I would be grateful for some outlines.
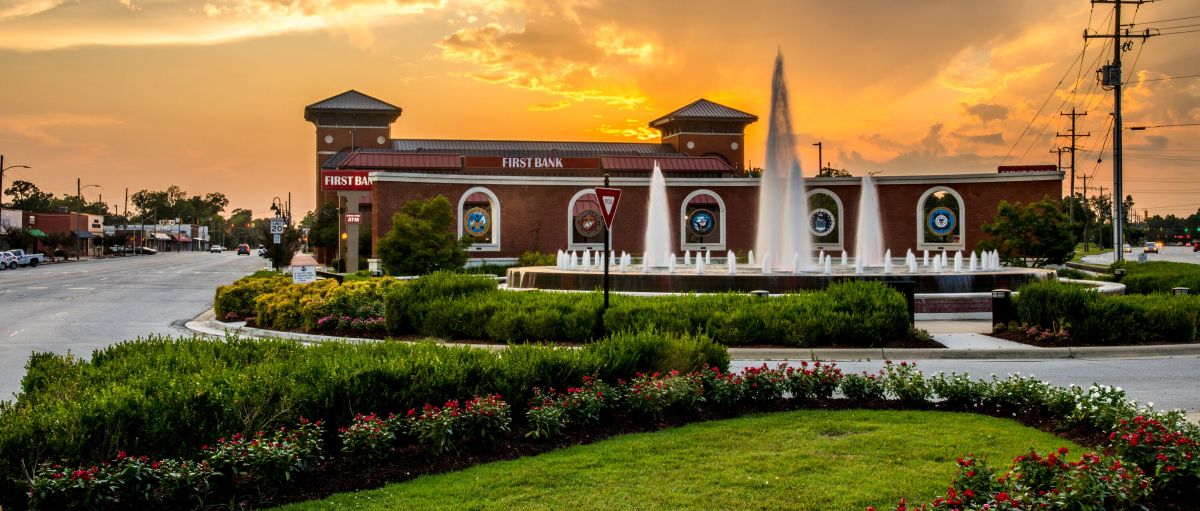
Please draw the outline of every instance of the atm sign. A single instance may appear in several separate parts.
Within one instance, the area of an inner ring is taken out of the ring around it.
[[[339,170],[337,171],[326,171],[322,172],[322,190],[329,191],[370,191],[372,184],[367,171],[351,171]]]

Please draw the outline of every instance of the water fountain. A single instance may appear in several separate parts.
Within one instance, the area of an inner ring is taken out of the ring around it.
[[[668,265],[665,254],[670,254],[671,250],[670,221],[671,216],[668,209],[665,179],[657,162],[655,162],[653,168],[649,190],[649,199],[647,207],[647,217],[644,238],[644,245],[645,255],[643,259],[643,265],[647,268],[661,268]]]
[[[812,254],[813,241],[808,228],[808,202],[798,157],[781,55],[775,60],[765,164],[759,183],[758,221],[755,243],[741,265],[732,250],[727,251],[724,265],[712,265],[710,251],[683,251],[683,265],[678,266],[671,241],[678,237],[662,171],[656,161],[649,181],[642,263],[636,267],[628,253],[621,253],[619,274],[611,275],[611,288],[618,292],[710,292],[766,290],[773,293],[825,287],[832,282],[847,280],[871,280],[895,283],[912,283],[920,304],[921,294],[985,293],[997,288],[1015,289],[1029,280],[1049,278],[1053,273],[1045,270],[1001,268],[998,252],[969,253],[969,271],[963,272],[963,253],[957,252],[951,261],[945,249],[933,254],[923,244],[906,250],[902,268],[893,268],[891,253],[886,247],[881,212],[896,213],[880,202],[876,184],[871,174],[862,177],[857,223],[855,227],[853,261],[843,249],[837,266],[832,253]],[[563,252],[559,253],[554,267],[526,267],[509,269],[507,286],[513,288],[593,290],[602,286],[602,267],[595,267],[603,261],[602,254]]]
[[[876,267],[884,265],[884,248],[885,242],[882,230],[882,223],[877,188],[871,174],[862,176],[862,180],[855,239],[856,253],[856,259],[863,260],[863,265]]]

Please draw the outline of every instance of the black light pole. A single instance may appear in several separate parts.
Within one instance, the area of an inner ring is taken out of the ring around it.
[[[823,146],[822,142],[818,142],[811,145],[818,146],[818,171],[817,176],[820,176],[822,172],[823,150]]]
[[[4,155],[0,154],[0,231],[3,230],[2,220],[3,204],[3,175],[6,170],[14,168],[23,168],[30,169],[31,167],[24,165],[13,165],[6,167],[4,165]]]
[[[604,286],[604,300],[603,307],[606,311],[609,305],[609,292],[610,288],[609,277],[609,267],[610,259],[609,255],[610,249],[610,230],[606,224],[604,234],[604,251],[603,255],[604,261],[603,288]],[[609,188],[609,176],[606,172],[604,175],[604,187]]]

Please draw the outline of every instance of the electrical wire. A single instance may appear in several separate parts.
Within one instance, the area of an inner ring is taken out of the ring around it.
[[[1200,74],[1191,74],[1193,75],[1171,76],[1166,76],[1158,78],[1139,79],[1137,82],[1133,82],[1129,81],[1123,83],[1123,85],[1138,84],[1148,82],[1170,80],[1191,78],[1195,78],[1200,77]]]
[[[1184,17],[1167,19],[1151,21],[1141,22],[1141,24],[1152,24],[1183,20],[1200,18],[1200,14],[1196,16],[1188,16]]]

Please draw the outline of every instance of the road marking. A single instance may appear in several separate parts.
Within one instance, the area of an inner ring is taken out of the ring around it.
[[[96,288],[90,287],[70,287],[67,289],[72,290],[77,290],[82,291],[93,290]]]
[[[14,331],[8,336],[10,337],[14,337],[21,333],[25,329],[19,329]]]
[[[48,289],[47,287],[43,286],[30,286],[26,288],[30,290],[41,290]]]

